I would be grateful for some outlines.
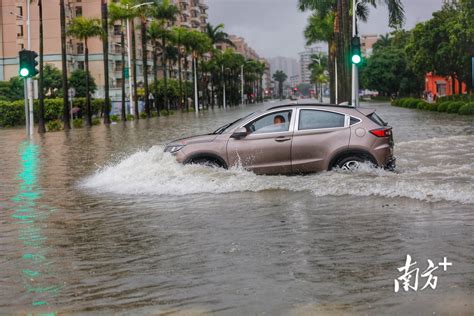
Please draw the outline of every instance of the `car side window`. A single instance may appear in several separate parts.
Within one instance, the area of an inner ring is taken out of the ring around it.
[[[325,128],[330,128],[345,127],[345,115],[340,114],[332,112],[323,111],[317,110],[300,110],[298,130],[320,129]]]
[[[288,111],[283,111],[271,113],[257,119],[250,123],[246,127],[250,133],[255,134],[267,133],[284,132],[289,130],[289,128],[291,117],[291,110],[286,110]]]

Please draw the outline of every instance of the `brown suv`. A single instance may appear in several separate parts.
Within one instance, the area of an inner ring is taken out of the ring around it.
[[[292,104],[272,107],[263,111],[253,113],[236,121],[221,127],[211,134],[177,140],[167,145],[164,151],[174,154],[178,162],[202,164],[227,168],[236,165],[240,165],[259,174],[278,174],[307,173],[328,170],[337,167],[351,170],[358,167],[361,162],[370,162],[378,166],[392,170],[396,167],[393,155],[393,144],[392,129],[376,114],[374,109],[354,108],[349,106]]]

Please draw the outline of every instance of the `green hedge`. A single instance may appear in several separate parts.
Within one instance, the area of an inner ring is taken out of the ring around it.
[[[0,127],[11,127],[25,124],[24,107],[24,100],[18,100],[16,101],[0,101]],[[63,115],[63,99],[58,98],[56,99],[44,99],[45,109],[45,118],[46,122],[61,119]],[[104,99],[94,99],[91,103],[93,115],[99,115],[104,104]],[[81,113],[85,116],[86,98],[77,98],[73,100],[73,107],[77,107],[81,109]],[[38,100],[34,100],[34,118],[37,123],[38,120]]]
[[[391,104],[394,106],[404,107],[406,108],[433,111],[452,113],[456,113],[464,115],[474,115],[474,102],[458,101],[462,99],[469,100],[470,96],[464,95],[457,99],[455,98],[448,99],[447,97],[441,100],[436,103],[429,103],[423,100],[418,99],[414,98],[406,98],[394,100]]]
[[[465,104],[460,108],[458,113],[462,115],[474,115],[474,102],[470,102],[470,103]]]

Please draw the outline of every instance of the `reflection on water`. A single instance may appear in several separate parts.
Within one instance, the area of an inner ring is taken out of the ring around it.
[[[240,169],[222,170],[180,165],[162,152],[161,146],[169,140],[207,132],[256,110],[255,106],[200,112],[198,117],[193,113],[177,113],[173,116],[53,133],[35,137],[35,143],[24,142],[24,129],[0,131],[0,314],[157,315],[162,313],[171,315],[230,314],[234,315],[385,314],[419,315],[436,313],[473,314],[474,256],[473,167],[474,127],[472,118],[376,105],[381,116],[394,127],[399,174],[367,168],[356,173],[328,172],[309,176],[275,177],[258,176]],[[393,280],[408,253],[422,262],[447,256],[454,267],[441,276],[436,291],[398,295],[393,292]]]
[[[37,223],[47,221],[48,211],[41,208],[37,201],[42,195],[41,189],[38,184],[39,163],[38,152],[40,148],[32,142],[27,141],[20,144],[20,166],[17,178],[20,182],[17,194],[11,198],[11,207],[13,211],[12,218],[12,224],[18,228],[18,239],[21,243],[18,250],[21,254],[21,261],[17,262],[17,266],[22,272],[22,283],[27,293],[32,307],[43,307],[47,305],[50,298],[56,294],[59,288],[57,285],[50,284],[48,280],[48,276],[52,271],[54,263],[48,260],[48,252],[45,245],[47,239],[42,232],[42,227]],[[55,315],[54,311],[40,314],[41,315]]]

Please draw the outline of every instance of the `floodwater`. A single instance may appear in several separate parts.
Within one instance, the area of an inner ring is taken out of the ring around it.
[[[178,165],[171,156],[162,154],[162,147],[167,141],[189,135],[209,132],[223,124],[260,108],[253,106],[203,112],[198,118],[192,113],[99,127],[36,136],[33,142],[26,141],[23,129],[0,130],[0,315],[35,315],[309,315],[382,314],[431,315],[435,314],[472,315],[474,308],[474,124],[473,118],[371,104],[394,128],[398,169],[396,173],[365,167],[355,173],[331,172],[305,176],[261,176],[239,169],[224,170]],[[403,274],[396,269],[404,264],[408,253],[416,263],[420,273],[418,290],[394,292],[394,280]],[[420,276],[428,266],[428,258],[437,266],[445,258],[453,264],[444,271],[441,266],[431,274],[437,277],[436,289],[422,289],[429,278]]]

